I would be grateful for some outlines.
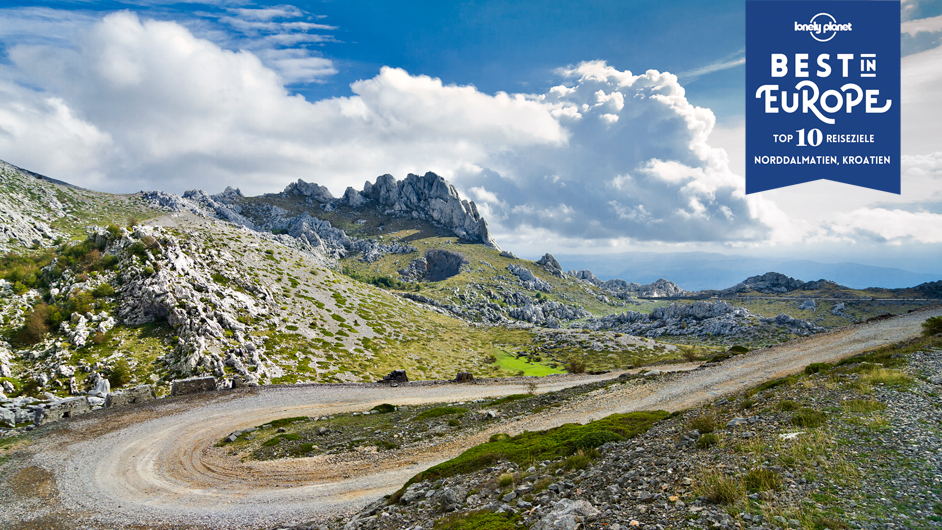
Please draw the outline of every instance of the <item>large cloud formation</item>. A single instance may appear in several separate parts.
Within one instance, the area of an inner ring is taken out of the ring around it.
[[[763,195],[744,196],[744,179],[730,170],[726,152],[710,140],[715,121],[712,111],[691,105],[675,75],[651,70],[637,75],[596,60],[558,70],[559,85],[542,94],[484,94],[472,86],[444,85],[440,80],[389,67],[351,86],[352,96],[310,102],[286,89],[292,82],[325,80],[336,71],[333,62],[296,46],[330,40],[333,27],[315,22],[278,21],[299,12],[235,11],[220,23],[241,29],[240,43],[198,37],[212,32],[170,21],[143,20],[129,12],[115,12],[101,19],[70,19],[51,9],[21,13],[35,36],[37,24],[55,24],[59,37],[6,40],[7,64],[0,65],[0,159],[88,187],[110,191],[161,189],[178,192],[197,186],[214,192],[231,183],[250,193],[274,192],[298,177],[327,185],[335,194],[384,173],[438,171],[479,204],[503,244],[553,240],[558,244],[642,242],[669,243],[710,242],[737,245],[814,239],[939,242],[942,214],[932,202],[916,203],[906,191],[908,181],[936,199],[941,179],[935,145],[938,103],[933,97],[939,80],[939,47],[912,54],[904,60],[904,145],[929,158],[904,158],[904,196],[891,202],[850,207],[819,225],[788,215]],[[937,19],[906,25],[907,34],[934,33]],[[0,25],[0,39],[21,30],[10,21]]]
[[[351,86],[353,96],[311,102],[288,92],[286,76],[250,50],[230,51],[199,37],[177,22],[142,20],[130,12],[116,12],[78,32],[69,47],[47,43],[15,45],[7,50],[11,63],[2,76],[13,80],[0,85],[0,157],[25,167],[94,188],[117,191],[158,188],[177,191],[198,186],[213,191],[231,183],[250,193],[275,191],[297,177],[325,184],[336,193],[383,173],[438,171],[483,205],[498,233],[542,230],[577,239],[619,239],[673,241],[757,241],[769,235],[760,201],[745,199],[742,179],[729,171],[725,152],[707,144],[715,120],[710,110],[691,106],[675,76],[651,70],[640,76],[616,70],[601,62],[590,62],[558,71],[562,84],[541,95],[484,94],[472,86],[444,86],[440,80],[391,68]]]
[[[745,198],[743,178],[730,172],[725,151],[711,147],[707,141],[716,121],[712,111],[689,104],[675,75],[650,70],[639,76],[595,61],[558,71],[567,82],[531,99],[546,107],[571,136],[565,146],[539,145],[491,155],[476,174],[460,172],[460,180],[504,228],[541,228],[576,239],[624,239],[670,241],[756,241],[768,238],[771,229],[762,220],[762,204]]]

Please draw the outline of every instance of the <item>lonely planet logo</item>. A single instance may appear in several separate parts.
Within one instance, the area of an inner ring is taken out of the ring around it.
[[[805,24],[794,21],[794,32],[807,32],[816,40],[820,42],[826,42],[830,40],[839,32],[848,32],[852,31],[852,23],[838,24],[833,16],[827,13],[819,13],[811,19],[810,23]]]

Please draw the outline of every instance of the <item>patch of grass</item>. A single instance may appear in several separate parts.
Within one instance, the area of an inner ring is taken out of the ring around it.
[[[719,437],[714,433],[709,433],[701,435],[696,442],[697,449],[705,449],[711,447],[715,445],[719,442]]]
[[[520,515],[500,514],[484,510],[470,512],[449,514],[434,522],[433,530],[516,530],[523,527],[517,525]]]
[[[791,420],[791,424],[802,427],[814,428],[823,424],[826,419],[826,415],[822,412],[806,407],[802,407],[795,412]]]
[[[923,332],[924,336],[930,336],[935,335],[942,334],[942,317],[937,316],[935,317],[931,317],[922,323]]]
[[[813,519],[813,528],[816,530],[821,530],[825,529],[832,530],[845,530],[850,528],[848,525],[839,519],[833,516],[818,516]]]
[[[753,468],[744,476],[743,481],[746,488],[749,492],[778,491],[782,490],[782,480],[780,475],[776,472],[770,469],[760,468]]]
[[[540,362],[529,362],[526,357],[517,358],[515,355],[497,349],[493,354],[496,364],[502,371],[517,375],[541,377],[547,375],[565,373],[565,371],[559,368],[554,368]]]
[[[745,492],[742,482],[734,477],[728,476],[716,470],[709,470],[702,475],[696,485],[696,489],[699,495],[716,504],[723,504],[730,505],[739,502],[743,497]]]
[[[303,421],[307,421],[309,418],[302,416],[300,417],[294,417],[284,418],[272,421],[268,423],[273,428],[277,428],[286,427],[291,424],[297,422]]]
[[[514,484],[515,480],[513,474],[509,473],[504,473],[498,477],[498,486],[503,489]]]
[[[791,400],[786,399],[779,402],[776,406],[779,411],[792,411],[797,410],[802,407],[798,402]]]
[[[798,381],[798,375],[791,375],[786,377],[768,381],[757,386],[747,392],[747,397],[751,397],[762,391],[772,389],[781,386],[789,386]]]
[[[646,431],[657,422],[670,416],[666,411],[647,411],[624,414],[616,414],[584,425],[576,424],[566,424],[546,431],[526,432],[508,439],[496,436],[490,441],[467,450],[457,457],[437,465],[413,477],[403,488],[421,480],[436,480],[480,470],[502,460],[509,461],[522,465],[542,460],[547,460],[574,455],[578,449],[577,443],[585,440],[586,435],[599,431],[610,431],[628,440]]]
[[[494,400],[491,404],[491,406],[498,406],[510,402],[525,399],[532,396],[529,394],[513,394]]]
[[[888,407],[885,404],[875,400],[859,399],[852,400],[848,400],[843,403],[843,407],[845,411],[850,412],[864,414],[884,410]]]
[[[898,370],[881,367],[870,367],[861,374],[861,384],[880,385],[900,387],[910,387],[914,382],[913,378]]]
[[[617,433],[604,429],[588,432],[576,441],[574,445],[579,451],[586,450],[590,450],[601,446],[606,443],[623,441],[624,437]]]
[[[751,399],[743,399],[739,404],[739,409],[742,410],[746,410],[750,408],[755,405],[758,401]]]
[[[826,372],[832,368],[832,365],[828,363],[812,363],[805,367],[804,372],[806,375],[810,375],[815,374],[821,372]]]
[[[468,411],[468,409],[463,407],[453,407],[449,406],[447,407],[437,407],[426,410],[418,414],[414,419],[418,420],[436,418],[442,416],[463,413]]]
[[[586,469],[591,462],[592,456],[580,449],[577,453],[567,458],[563,464],[563,468],[570,470]],[[595,454],[599,454],[596,450]]]
[[[394,412],[399,409],[396,406],[386,403],[375,406],[371,409],[383,414]]]

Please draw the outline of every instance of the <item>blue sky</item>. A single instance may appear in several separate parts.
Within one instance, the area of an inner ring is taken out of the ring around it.
[[[250,194],[276,191],[297,178],[323,183],[336,195],[386,172],[402,179],[408,172],[434,171],[446,177],[485,214],[500,244],[521,254],[698,250],[869,262],[942,272],[934,257],[942,244],[942,106],[936,96],[942,76],[942,1],[906,0],[901,6],[903,62],[903,193],[897,196],[821,181],[746,197],[743,191],[745,1],[685,2],[313,2],[179,3],[159,2],[5,2],[0,10],[0,159],[83,186],[117,193],[156,188],[178,193],[195,186],[214,193],[231,184]]]

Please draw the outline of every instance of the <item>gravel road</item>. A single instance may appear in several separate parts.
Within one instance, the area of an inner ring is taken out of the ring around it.
[[[467,400],[528,392],[527,384],[520,380],[474,385],[440,384],[405,385],[395,388],[378,385],[312,385],[263,388],[165,400],[121,411],[101,411],[45,428],[37,440],[14,465],[17,470],[0,478],[8,486],[0,501],[0,526],[18,528],[62,527],[115,528],[264,528],[347,513],[395,490],[416,473],[488,438],[492,432],[516,433],[549,428],[567,422],[585,422],[615,413],[649,409],[680,410],[798,371],[811,362],[832,362],[881,345],[917,336],[926,317],[942,315],[942,308],[933,308],[880,321],[865,323],[736,357],[721,364],[636,385],[620,385],[592,392],[568,407],[496,425],[488,430],[428,447],[408,455],[382,453],[327,467],[323,457],[242,463],[213,445],[232,431],[291,416],[318,416],[367,409],[384,402],[400,405]],[[544,377],[535,391],[542,393],[618,376],[614,373],[600,376]],[[42,485],[45,497],[36,496],[37,483]]]

